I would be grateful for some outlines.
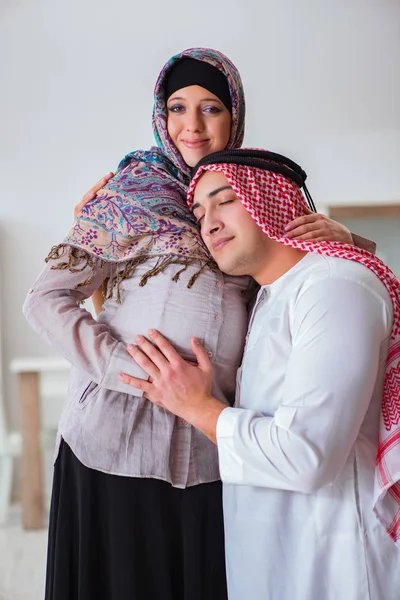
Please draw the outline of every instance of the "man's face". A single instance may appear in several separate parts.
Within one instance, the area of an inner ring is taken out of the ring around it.
[[[222,271],[231,275],[250,275],[255,276],[267,259],[269,249],[273,243],[262,231],[248,213],[236,195],[223,173],[206,171],[199,179],[194,192],[193,212],[201,227],[201,235],[209,251]]]

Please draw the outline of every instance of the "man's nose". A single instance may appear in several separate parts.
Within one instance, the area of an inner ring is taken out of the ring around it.
[[[210,230],[210,236],[211,236],[219,232],[220,230],[220,226],[218,225],[214,225]]]
[[[216,219],[208,218],[210,219],[205,219],[205,222],[203,228],[204,235],[207,237],[212,238],[222,230],[222,224],[218,221],[214,220]]]

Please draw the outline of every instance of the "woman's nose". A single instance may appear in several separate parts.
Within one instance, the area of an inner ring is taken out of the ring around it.
[[[201,116],[196,113],[191,113],[193,114],[188,115],[186,123],[186,130],[190,132],[197,132],[202,131],[203,127]]]

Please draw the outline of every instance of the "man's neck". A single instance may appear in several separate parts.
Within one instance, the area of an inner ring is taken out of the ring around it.
[[[266,259],[265,264],[261,266],[258,273],[252,275],[259,285],[265,285],[272,284],[282,276],[293,268],[297,263],[303,259],[308,252],[307,252],[277,243],[270,250]]]

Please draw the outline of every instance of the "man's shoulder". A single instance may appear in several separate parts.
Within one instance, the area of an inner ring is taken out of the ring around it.
[[[311,287],[317,286],[322,282],[337,282],[341,290],[345,290],[347,285],[349,288],[355,285],[362,286],[365,290],[379,297],[385,302],[391,304],[390,295],[385,285],[375,273],[369,268],[357,261],[341,258],[318,255],[313,255],[308,262],[308,271],[307,276],[303,279],[302,286],[303,291]]]

